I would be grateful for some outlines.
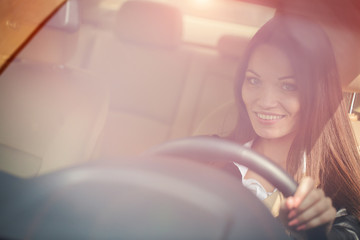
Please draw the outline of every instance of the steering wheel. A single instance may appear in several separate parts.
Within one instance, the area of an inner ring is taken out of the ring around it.
[[[232,161],[239,157],[247,159],[249,168],[252,163],[251,158],[261,159],[258,155],[233,143],[224,140],[204,137],[200,138],[196,137],[169,142],[154,149],[143,156],[132,158],[116,159],[116,162],[96,162],[77,166],[31,179],[16,182],[16,189],[9,190],[3,185],[0,208],[0,238],[5,239],[152,239],[267,239],[277,240],[289,239],[280,223],[274,218],[268,210],[249,190],[245,188],[233,177],[219,170],[194,161],[183,159],[190,156],[197,159],[216,158],[222,161],[226,159]],[[279,178],[274,185],[290,194],[296,189],[296,183],[292,180],[278,180],[285,178],[286,174],[275,169],[270,162],[270,167],[278,175],[274,178]],[[267,163],[256,160],[258,166],[266,169]],[[246,165],[237,159],[239,163]]]
[[[245,166],[262,176],[273,185],[277,187],[284,195],[286,197],[292,196],[295,192],[297,188],[297,184],[287,173],[274,163],[265,157],[243,146],[230,141],[215,137],[201,136],[193,137],[181,139],[165,143],[152,149],[146,154],[150,154],[181,157],[195,159],[199,161],[207,161],[210,159],[215,159],[219,161],[235,162]]]
[[[150,150],[148,154],[183,157],[206,162],[210,159],[214,159],[217,161],[221,161],[234,162],[247,167],[263,177],[274,186],[286,197],[294,195],[298,186],[298,185],[292,177],[280,167],[264,156],[259,154],[248,148],[228,140],[222,139],[218,137],[202,136],[196,136],[168,142],[155,148]],[[324,226],[321,226],[307,231],[308,239],[326,240],[327,238]]]

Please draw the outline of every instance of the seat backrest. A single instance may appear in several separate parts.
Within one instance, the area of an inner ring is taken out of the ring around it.
[[[234,90],[237,71],[241,58],[249,39],[245,37],[230,35],[224,35],[219,39],[217,47],[218,52],[218,56],[212,67],[210,67],[204,81],[204,87],[199,97],[199,104],[192,130],[192,135],[209,135],[216,134],[222,136],[228,135],[234,129],[237,118],[237,109],[235,105],[235,90]]]
[[[214,110],[202,120],[193,133],[193,135],[217,135],[223,137],[227,136],[232,133],[235,128],[237,121],[238,117],[238,113],[236,105],[234,101],[230,101],[217,108]]]
[[[91,154],[101,128],[103,115],[102,111],[106,112],[106,100],[105,93],[101,92],[93,79],[89,74],[71,69],[57,69],[43,65],[36,65],[32,63],[18,63],[8,67],[0,79],[0,123],[1,168],[15,174],[28,177],[87,160]]]
[[[71,57],[72,50],[76,47],[77,33],[73,29],[69,31],[51,26],[51,21],[39,31],[18,56],[16,60],[4,71],[0,77],[0,169],[22,177],[29,177],[40,174],[88,160],[91,155],[103,124],[107,109],[107,90],[101,86],[94,76],[80,70],[66,66],[67,62]]]
[[[163,3],[147,1],[128,1],[123,4],[119,10],[115,27],[112,33],[105,33],[96,41],[93,53],[90,60],[89,69],[96,72],[100,79],[108,84],[111,91],[110,111],[98,150],[97,158],[106,158],[124,155],[132,155],[164,141],[168,138],[173,123],[175,119],[189,66],[189,54],[181,48],[180,44],[182,40],[182,14],[177,8]]]
[[[193,132],[201,121],[215,109],[218,108],[227,103],[234,100],[234,89],[236,76],[238,67],[241,60],[241,57],[248,41],[246,37],[231,35],[224,35],[219,39],[217,47],[218,54],[217,57],[208,68],[204,75],[204,81],[202,90],[199,96],[198,108],[196,114],[193,126]]]

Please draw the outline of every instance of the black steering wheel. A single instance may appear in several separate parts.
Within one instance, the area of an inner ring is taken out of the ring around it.
[[[206,137],[195,137],[167,143],[156,148],[141,157],[118,159],[111,161],[85,164],[31,179],[14,182],[12,189],[6,188],[6,184],[1,184],[0,211],[0,238],[5,239],[151,239],[267,239],[277,240],[289,239],[280,223],[274,218],[268,210],[249,190],[244,188],[235,178],[219,170],[191,160],[183,160],[188,157],[199,159],[216,158],[222,161],[235,161],[253,168],[259,167],[263,171],[269,169],[278,176],[265,177],[282,191],[292,194],[296,188],[296,183],[283,172],[251,151],[228,141]],[[3,181],[11,180],[0,174]],[[238,160],[239,157],[245,161]]]
[[[292,177],[280,167],[264,156],[259,154],[248,148],[228,140],[222,139],[218,137],[202,136],[196,136],[168,142],[151,150],[148,154],[171,156],[175,156],[194,159],[194,160],[207,162],[210,159],[214,159],[217,161],[221,161],[234,162],[247,167],[263,177],[274,186],[286,197],[292,196],[296,191],[298,185]],[[307,239],[326,240],[327,238],[324,226],[321,226],[307,231]]]
[[[147,154],[151,154],[171,156],[175,156],[194,159],[200,161],[207,161],[210,159],[214,159],[217,161],[229,161],[238,163],[247,167],[262,176],[274,186],[275,186],[283,193],[285,197],[292,196],[295,192],[297,188],[297,183],[283,170],[278,166],[264,156],[261,155],[248,148],[230,141],[215,137],[201,136],[196,137],[191,137],[168,142],[149,151]]]

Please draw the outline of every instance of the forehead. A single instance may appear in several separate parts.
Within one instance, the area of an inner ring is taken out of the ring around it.
[[[290,61],[288,57],[283,50],[275,46],[267,44],[262,44],[257,47],[253,52],[250,57],[248,65],[248,69],[250,69],[261,75],[278,75],[285,76],[293,74],[293,69],[291,65]]]

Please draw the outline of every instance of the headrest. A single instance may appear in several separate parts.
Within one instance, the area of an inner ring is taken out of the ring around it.
[[[217,47],[218,51],[222,56],[234,58],[241,58],[244,51],[249,40],[247,38],[235,35],[224,35],[218,40]]]
[[[118,13],[117,20],[115,27],[115,33],[118,38],[123,41],[127,41],[140,44],[160,46],[161,47],[172,48],[177,46],[182,41],[182,13],[176,7],[162,3],[138,0],[133,1],[128,1],[123,4]]]

